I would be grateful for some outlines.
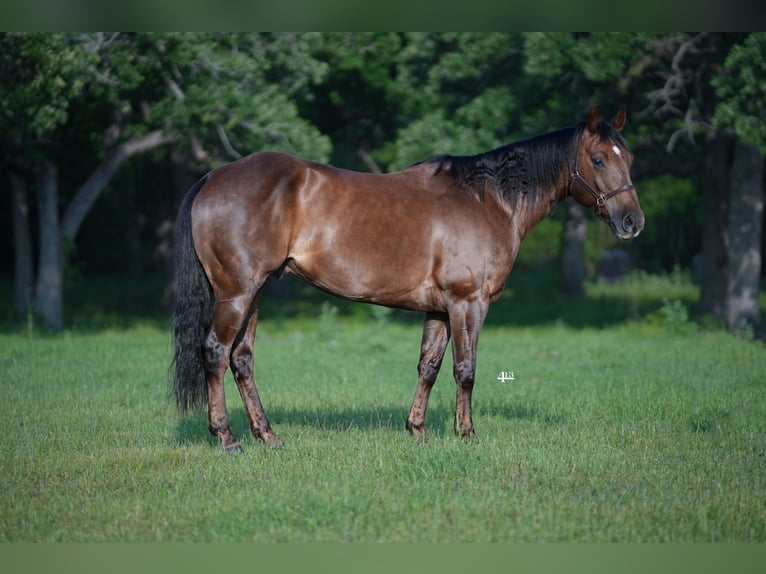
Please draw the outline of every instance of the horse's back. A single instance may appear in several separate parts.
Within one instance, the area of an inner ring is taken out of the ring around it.
[[[265,151],[252,154],[233,162],[217,168],[210,173],[203,189],[200,193],[197,201],[208,201],[214,198],[218,200],[224,198],[228,201],[236,202],[238,198],[249,201],[254,195],[268,193],[276,189],[284,191],[292,185],[298,185],[308,166],[308,162],[300,158],[279,152]]]

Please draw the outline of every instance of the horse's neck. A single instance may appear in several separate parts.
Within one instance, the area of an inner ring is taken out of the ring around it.
[[[539,199],[536,201],[524,201],[518,204],[515,211],[510,215],[516,222],[516,226],[519,230],[521,240],[525,237],[544,219],[554,210],[557,204],[565,198],[566,194],[566,183],[560,183],[555,186],[548,186],[543,189],[537,189],[534,193],[538,194]]]

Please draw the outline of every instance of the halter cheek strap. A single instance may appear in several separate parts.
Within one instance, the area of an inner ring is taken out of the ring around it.
[[[567,189],[567,196],[572,195],[572,186],[574,182],[578,183],[596,199],[596,205],[599,207],[603,207],[606,203],[607,200],[622,192],[636,188],[633,184],[624,185],[613,190],[605,194],[596,191],[592,187],[579,173],[578,165],[580,160],[576,157],[574,170],[572,172],[569,179]]]
[[[577,182],[596,199],[596,205],[600,207],[604,206],[607,200],[622,192],[636,188],[633,184],[624,185],[605,194],[597,192],[591,186],[579,173],[577,169],[575,169],[570,176],[567,191],[567,195],[572,195],[572,187],[573,183]]]

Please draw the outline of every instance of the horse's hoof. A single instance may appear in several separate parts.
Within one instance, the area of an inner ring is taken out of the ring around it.
[[[467,443],[478,443],[479,441],[478,437],[473,429],[466,431],[461,431],[456,429],[454,434]]]
[[[223,447],[225,453],[229,455],[238,455],[244,452],[242,447],[239,443],[236,443]]]
[[[419,445],[428,445],[429,441],[427,436],[425,432],[421,429],[416,432],[412,429],[409,429],[415,443]]]
[[[462,435],[461,437],[464,441],[465,442],[471,444],[477,444],[479,443],[479,439],[475,432],[471,431],[471,432]]]
[[[273,434],[269,435],[263,436],[263,441],[265,445],[271,448],[277,448],[281,447],[284,443],[280,438]]]

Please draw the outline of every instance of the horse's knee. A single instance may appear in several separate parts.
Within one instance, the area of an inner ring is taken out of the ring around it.
[[[252,377],[253,371],[253,354],[251,349],[242,347],[238,347],[232,354],[231,359],[231,367],[239,376],[246,379]]]
[[[429,384],[434,384],[441,366],[441,360],[430,360],[422,359],[418,365],[418,373],[423,381]]]
[[[227,362],[227,349],[212,333],[206,340],[203,346],[203,360],[205,368],[207,372],[216,373],[226,368]]]
[[[461,388],[466,390],[470,390],[473,388],[475,379],[475,361],[464,360],[456,363],[454,366],[454,376],[456,384]]]

